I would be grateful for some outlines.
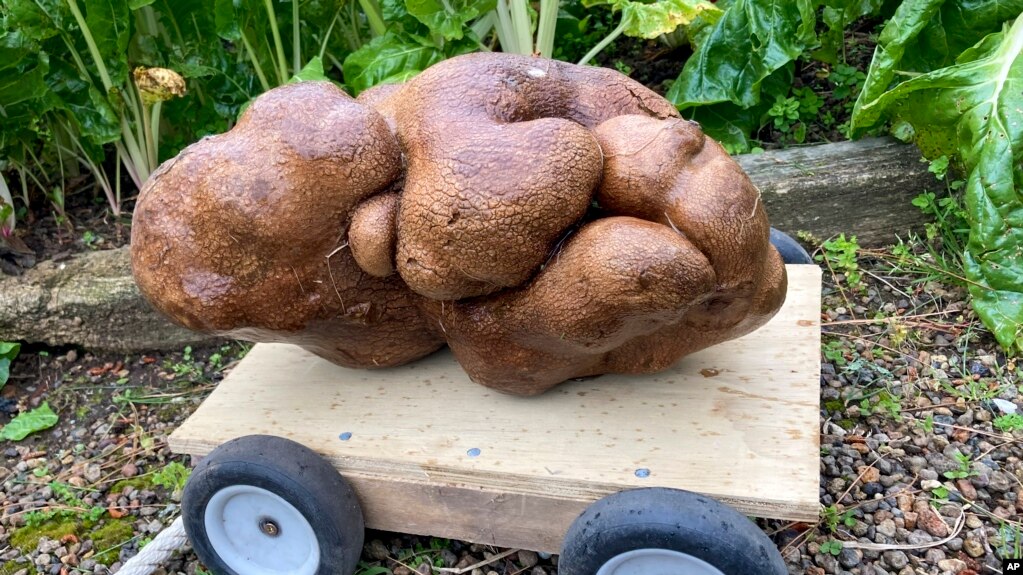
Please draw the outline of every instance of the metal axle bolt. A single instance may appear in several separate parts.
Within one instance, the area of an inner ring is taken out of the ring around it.
[[[259,523],[259,527],[262,532],[267,535],[271,537],[275,537],[279,535],[280,531],[279,527],[276,523],[269,519],[262,519]]]

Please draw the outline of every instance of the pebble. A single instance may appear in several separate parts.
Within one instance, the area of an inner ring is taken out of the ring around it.
[[[937,561],[937,565],[940,570],[944,572],[949,572],[955,574],[959,573],[967,568],[967,566],[965,562],[959,559],[945,559]]]
[[[931,535],[941,538],[947,536],[949,533],[947,524],[942,520],[940,516],[928,507],[920,507],[916,510],[918,514],[917,523],[919,527]]]
[[[963,543],[963,550],[970,556],[976,558],[982,557],[985,553],[985,549],[983,543],[974,538],[968,536]]]
[[[882,556],[887,565],[895,569],[901,569],[907,566],[909,562],[907,555],[903,551],[895,550],[883,552]]]

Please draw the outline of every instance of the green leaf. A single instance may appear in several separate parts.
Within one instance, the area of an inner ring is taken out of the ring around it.
[[[222,38],[233,42],[241,40],[241,33],[233,0],[215,0],[214,7],[215,24],[217,33]]]
[[[913,42],[907,48],[901,69],[925,72],[952,65],[960,54],[989,34],[998,30],[1003,23],[1016,17],[1023,11],[1023,0],[946,0]]]
[[[86,12],[86,22],[88,29],[106,65],[115,86],[124,84],[128,78],[127,74],[128,70],[126,56],[128,44],[130,37],[130,16],[126,0],[84,0]]]
[[[689,118],[699,123],[703,132],[717,141],[731,154],[739,154],[748,152],[751,148],[749,135],[759,128],[759,114],[752,111],[743,109],[731,103],[726,102],[709,106],[693,108]]]
[[[147,6],[153,4],[156,0],[128,0],[128,5],[131,10],[136,10],[142,7]]]
[[[0,109],[4,109],[24,101],[42,98],[48,91],[45,77],[49,69],[49,59],[45,53],[36,53],[26,57],[14,68],[0,69]],[[0,113],[0,118],[5,114]]]
[[[307,81],[329,81],[324,72],[323,63],[319,56],[315,56],[297,73],[290,79],[288,83],[293,83]]]
[[[463,38],[466,26],[480,16],[494,9],[497,4],[497,0],[405,0],[407,11],[430,29],[431,33],[439,35],[448,40]]]
[[[1023,17],[1019,17],[1013,25],[987,37],[958,57],[958,64],[912,78],[878,97],[873,104],[875,113],[884,113],[913,125],[917,141],[928,157],[955,153],[968,174],[964,197],[971,228],[964,263],[975,310],[1005,349],[1023,350],[1023,195],[1020,188],[1023,184],[1023,127],[1019,110],[1023,108]]]
[[[0,388],[7,384],[10,373],[10,365],[17,356],[20,351],[20,344],[0,341]]]
[[[628,36],[649,39],[653,39],[665,34],[670,34],[680,27],[687,27],[700,16],[711,19],[721,18],[722,10],[706,0],[660,0],[649,4],[625,0],[620,0],[614,4],[622,13],[623,33]]]
[[[102,92],[89,80],[82,77],[78,69],[66,60],[55,60],[48,78],[52,98],[55,102],[54,107],[66,109],[69,113],[67,122],[77,127],[80,135],[95,144],[100,145],[117,141],[120,137],[120,119]]]
[[[667,99],[681,109],[723,102],[731,102],[743,108],[749,108],[760,102],[762,82],[774,72],[797,58],[814,40],[813,29],[815,18],[811,0],[736,0],[706,35],[705,39],[685,65],[681,74],[667,94]]]
[[[935,15],[945,0],[905,0],[885,26],[881,33],[862,89],[855,104],[850,124],[850,129],[854,135],[859,135],[873,127],[878,121],[882,110],[877,101],[890,86],[900,65],[906,49],[906,45],[912,41]]]
[[[345,86],[355,95],[375,85],[385,83],[402,83],[433,64],[445,58],[445,54],[435,47],[426,45],[390,31],[384,35],[378,37],[351,54],[344,60],[343,67]]]
[[[58,0],[6,0],[3,4],[6,9],[6,27],[11,30],[16,30],[28,38],[41,41],[55,36],[62,30],[66,30],[66,23],[70,18],[66,2]]]
[[[15,441],[20,441],[32,433],[53,427],[58,421],[58,417],[45,401],[41,406],[28,412],[24,412],[18,415],[0,430],[0,439]]]

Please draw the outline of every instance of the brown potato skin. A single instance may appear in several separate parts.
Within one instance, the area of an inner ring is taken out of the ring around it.
[[[389,186],[400,175],[400,151],[382,118],[329,83],[298,83],[271,90],[253,102],[232,131],[197,142],[160,167],[143,186],[133,217],[132,266],[140,290],[156,308],[190,329],[257,341],[285,341],[296,343],[338,364],[355,367],[380,367],[403,364],[433,352],[444,344],[423,321],[417,298],[397,277],[378,279],[360,270],[348,249],[337,249],[343,240],[349,216],[361,200]]]
[[[301,83],[274,89],[259,97],[231,132],[199,141],[160,168],[141,191],[133,228],[133,268],[142,292],[156,307],[186,327],[250,340],[293,342],[343,366],[384,367],[410,362],[448,344],[473,381],[510,393],[534,396],[568,379],[610,373],[645,373],[664,369],[683,356],[758,328],[780,308],[786,291],[785,267],[768,239],[769,227],[758,190],[725,151],[659,96],[615,71],[531,57],[481,52],[438,63],[406,84],[375,87],[353,100],[329,83]]]

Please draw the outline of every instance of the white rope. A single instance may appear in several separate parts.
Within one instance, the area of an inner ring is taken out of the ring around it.
[[[170,526],[162,531],[136,555],[130,559],[117,571],[118,575],[149,575],[158,567],[171,557],[174,552],[184,545],[187,539],[184,529],[182,519],[180,515]]]

